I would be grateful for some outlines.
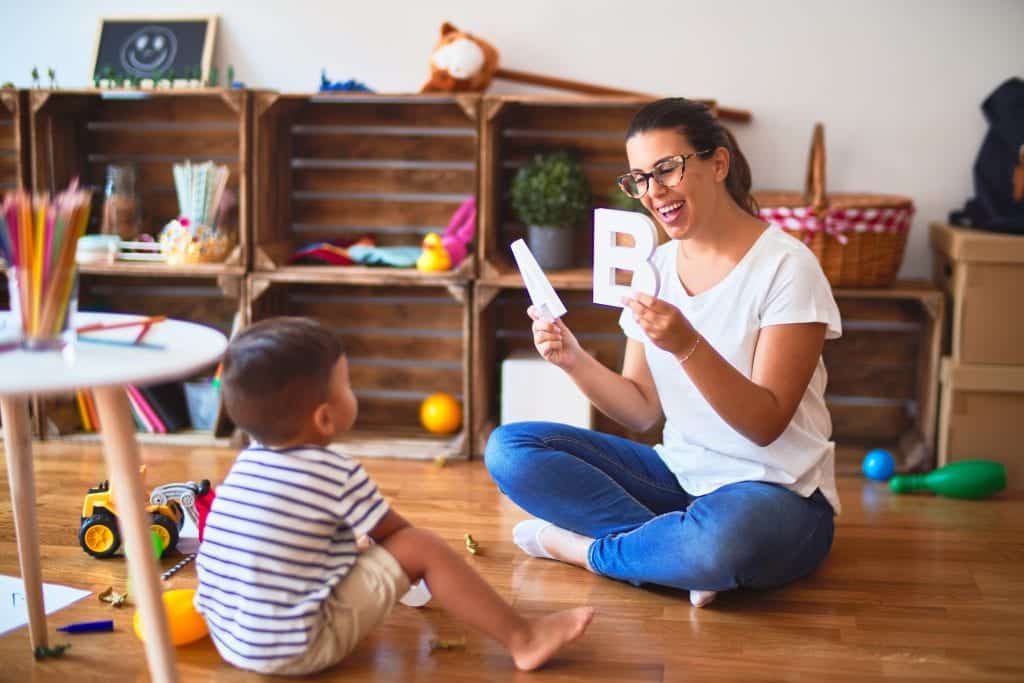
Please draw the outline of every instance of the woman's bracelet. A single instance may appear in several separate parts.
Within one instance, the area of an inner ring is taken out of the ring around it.
[[[701,341],[701,334],[697,333],[694,342],[684,357],[678,359],[680,364],[685,364],[690,358],[696,350],[699,345]]]

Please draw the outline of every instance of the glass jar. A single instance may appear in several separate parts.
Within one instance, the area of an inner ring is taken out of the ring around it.
[[[109,165],[107,169],[101,230],[103,234],[115,235],[124,240],[135,240],[138,236],[140,224],[140,203],[136,190],[136,171],[133,165]]]
[[[63,280],[55,284],[57,288],[51,293],[37,293],[36,285],[27,276],[25,269],[10,267],[7,272],[11,314],[15,323],[20,329],[21,345],[23,349],[40,351],[59,350],[75,339],[75,319],[78,308],[78,298],[79,280],[77,268],[73,268]]]

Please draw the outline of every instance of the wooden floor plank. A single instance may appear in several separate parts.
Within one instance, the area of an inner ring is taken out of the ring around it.
[[[458,462],[439,469],[429,462],[369,459],[364,464],[391,502],[414,523],[433,529],[460,550],[465,532],[472,533],[483,552],[467,559],[508,599],[529,615],[578,604],[594,604],[600,612],[585,637],[565,650],[548,668],[529,676],[517,672],[501,647],[458,624],[434,607],[416,610],[400,606],[342,665],[305,680],[388,681],[544,681],[630,683],[693,680],[868,681],[1021,680],[1024,676],[1024,570],[1024,493],[1007,492],[990,501],[964,502],[927,496],[891,497],[886,487],[850,475],[839,480],[845,513],[839,518],[835,548],[824,566],[812,576],[780,591],[724,593],[709,609],[693,609],[682,592],[622,584],[560,564],[524,557],[511,542],[511,528],[527,515],[499,494],[480,462]],[[73,642],[73,647],[63,659],[35,663],[30,656],[27,627],[0,636],[0,681],[113,681],[146,679],[142,647],[131,631],[132,608],[115,610],[91,596],[49,617],[52,642]],[[80,550],[76,537],[82,497],[89,486],[106,477],[98,446],[77,444],[38,444],[35,460],[44,580],[99,592],[108,586],[126,589],[124,558],[96,561]],[[224,475],[235,453],[228,450],[145,446],[148,485],[208,478],[217,483]],[[232,683],[257,679],[222,662],[208,639],[177,650],[183,681]],[[19,575],[5,462],[0,495],[0,574]],[[60,624],[113,617],[115,633],[69,636],[53,633]],[[467,649],[430,654],[429,639],[467,636]],[[191,564],[166,583],[169,588],[195,586],[195,567]]]

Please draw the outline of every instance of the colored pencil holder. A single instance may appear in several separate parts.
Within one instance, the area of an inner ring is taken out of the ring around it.
[[[10,268],[7,271],[11,310],[16,321],[20,324],[22,349],[34,351],[48,351],[59,350],[75,340],[75,319],[78,308],[79,275],[76,268],[72,267],[67,285],[70,289],[65,300],[49,306],[37,307],[33,305],[33,297],[37,295],[28,272],[24,269]]]

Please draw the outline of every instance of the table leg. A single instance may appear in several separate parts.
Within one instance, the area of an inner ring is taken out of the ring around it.
[[[0,397],[0,417],[3,421],[4,443],[21,573],[24,583],[32,649],[48,646],[46,616],[43,597],[38,527],[37,523],[34,474],[31,450],[27,397]]]
[[[157,683],[174,683],[178,681],[174,650],[170,640],[163,601],[159,569],[152,548],[150,525],[145,510],[148,497],[144,491],[140,473],[141,462],[128,400],[124,387],[103,387],[94,390],[106,461],[112,489],[117,497],[120,523],[137,603],[142,614],[146,655],[152,682]]]

